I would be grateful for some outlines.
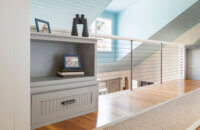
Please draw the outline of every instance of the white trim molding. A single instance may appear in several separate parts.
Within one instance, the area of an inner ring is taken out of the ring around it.
[[[1,106],[0,111],[0,130],[30,130],[30,28],[29,19],[30,19],[29,15],[30,5],[29,0],[0,0],[0,15],[1,19],[0,30],[0,60],[1,58],[0,67],[0,102]]]

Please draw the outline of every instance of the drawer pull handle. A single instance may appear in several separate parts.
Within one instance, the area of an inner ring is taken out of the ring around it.
[[[62,106],[63,105],[71,104],[75,102],[75,99],[71,99],[73,100],[69,100],[61,102]]]

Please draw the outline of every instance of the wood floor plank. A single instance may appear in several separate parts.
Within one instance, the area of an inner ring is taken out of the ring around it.
[[[132,91],[125,91],[112,94],[105,95],[99,96],[99,108],[98,112],[89,113],[89,114],[81,116],[71,119],[57,123],[37,129],[38,130],[87,130],[101,126],[114,121],[121,118],[133,113],[135,113],[144,109],[155,105],[168,100],[182,95],[195,89],[200,88],[200,81],[194,80],[174,80],[161,84],[163,85],[153,85],[140,88],[137,88]]]

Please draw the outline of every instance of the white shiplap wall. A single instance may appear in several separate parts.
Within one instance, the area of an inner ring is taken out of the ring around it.
[[[160,83],[161,71],[161,62],[160,50],[153,54],[135,67],[133,69],[133,79],[138,80],[147,81],[149,82]],[[163,47],[163,55],[162,59],[163,63],[162,68],[162,75],[164,83],[166,81],[167,81],[180,78],[179,77],[179,48],[178,46],[174,46],[166,45],[167,46]]]
[[[184,78],[184,46],[177,46],[167,45],[163,47],[163,65],[162,67],[163,71],[162,75],[163,79],[163,83],[164,82],[176,79]],[[153,82],[157,84],[161,83],[160,82],[160,78],[161,74],[160,72],[161,68],[160,63],[160,50],[158,50],[158,51],[150,56],[144,60],[139,64],[137,66],[133,67],[133,80],[144,81]],[[105,80],[116,78],[122,78],[121,83],[121,90],[125,85],[125,77],[128,77],[129,83],[129,87],[130,89],[131,81],[131,70],[129,69],[130,70],[125,70],[108,72],[104,72],[98,73],[98,79]]]
[[[85,16],[88,20],[88,24],[92,23],[93,20],[100,15],[107,6],[112,0],[29,0],[31,1],[30,18],[31,25],[35,25],[34,20],[36,17],[50,22],[50,26],[54,28],[60,29],[64,29],[71,30],[72,26],[72,21],[75,16],[75,14],[85,14]]]

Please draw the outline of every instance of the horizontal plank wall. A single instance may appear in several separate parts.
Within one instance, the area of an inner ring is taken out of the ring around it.
[[[147,58],[139,64],[137,66],[133,67],[133,80],[144,81],[158,83],[160,83],[160,78],[161,74],[160,69],[161,71],[160,62],[160,50],[158,51]],[[180,47],[176,46],[168,46],[170,45],[163,47],[163,71],[162,77],[164,82],[176,79],[179,79],[180,75],[179,76],[180,68],[179,70],[180,64],[179,65],[180,59]],[[129,69],[130,70],[114,71],[110,72],[106,72],[98,73],[98,79],[103,80],[107,80],[117,78],[122,78],[121,83],[121,90],[125,85],[125,77],[128,77],[129,83],[129,87],[130,89],[131,81],[131,70]],[[169,52],[171,51],[172,53],[170,54]]]
[[[146,59],[135,67],[133,69],[133,79],[145,81],[157,83],[160,83],[161,77],[161,59],[160,50],[158,51]],[[162,62],[162,75],[163,81],[167,81],[180,78],[179,77],[179,47],[177,46],[172,46],[166,45],[168,46],[163,47]]]
[[[50,22],[50,26],[54,28],[60,29],[64,29],[71,30],[72,26],[72,21],[75,16],[75,14],[85,14],[85,16],[88,20],[88,24],[90,24],[103,12],[106,7],[111,1],[112,0],[30,0],[31,2],[31,10],[30,14],[31,25],[35,25],[34,20],[36,17],[41,19],[46,20]]]
[[[0,67],[0,102],[1,106],[0,111],[0,130],[30,130],[30,71],[30,62],[29,64],[30,56],[30,34],[29,27],[30,29],[29,20],[29,0],[0,0],[0,15],[1,19],[0,30],[0,60],[1,58]]]

